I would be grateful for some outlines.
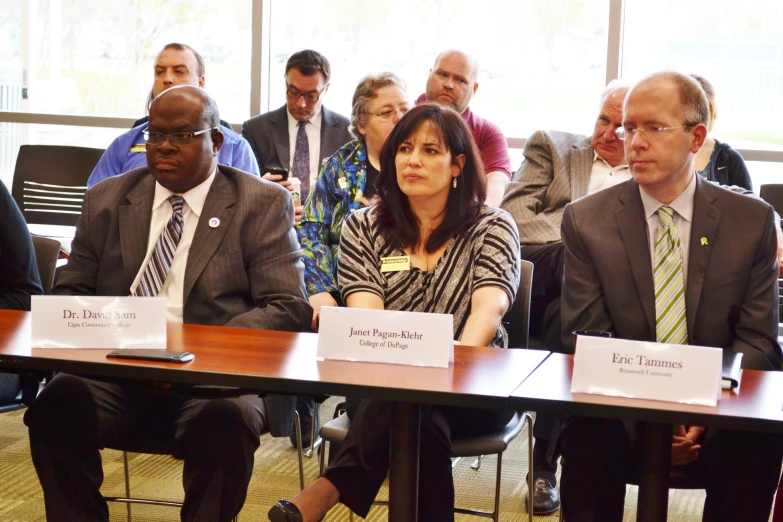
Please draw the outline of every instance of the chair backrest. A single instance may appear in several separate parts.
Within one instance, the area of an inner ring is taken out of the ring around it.
[[[80,214],[83,198],[87,188],[87,180],[104,151],[100,149],[68,146],[38,145],[22,145],[19,150],[12,187],[12,195],[28,224],[41,224],[74,226]]]
[[[783,184],[765,184],[761,185],[759,194],[761,198],[772,206],[779,215],[783,215]]]
[[[509,339],[509,348],[528,348],[528,342],[531,292],[533,270],[533,263],[522,259],[521,263],[519,288],[514,302],[507,312],[503,319]]]
[[[60,250],[60,242],[53,239],[33,235],[32,239],[39,273],[44,293],[44,295],[50,295],[53,284],[56,265]]]

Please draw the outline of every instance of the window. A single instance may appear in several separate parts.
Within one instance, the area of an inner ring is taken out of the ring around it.
[[[364,75],[389,70],[407,82],[409,96],[414,99],[424,92],[428,73],[438,53],[449,48],[464,49],[479,60],[479,89],[471,104],[476,113],[498,124],[508,137],[526,137],[538,128],[554,128],[585,133],[592,129],[599,94],[605,83],[607,34],[609,2],[605,0],[533,0],[524,2],[449,0],[387,0],[339,1],[305,0],[289,2],[275,0],[271,5],[269,105],[273,109],[284,104],[284,70],[287,57],[300,49],[311,48],[325,54],[332,66],[332,82],[324,104],[338,112],[349,116],[351,99],[355,86]]]
[[[783,22],[783,3],[778,0],[693,0],[686,2],[679,0],[662,0],[655,2],[627,0],[625,4],[624,41],[622,52],[622,76],[633,80],[653,71],[668,69],[700,74],[712,83],[716,92],[718,112],[713,133],[720,140],[728,141],[734,148],[772,150],[783,150],[783,128],[779,125],[783,116],[783,33],[779,30]]]

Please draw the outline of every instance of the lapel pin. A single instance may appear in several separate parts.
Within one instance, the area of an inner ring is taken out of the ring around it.
[[[703,246],[707,246],[709,245],[708,240],[706,237],[702,237],[701,240],[701,245]]]
[[[208,223],[208,224],[210,228],[217,228],[220,224],[220,220],[215,217],[211,217]],[[702,239],[703,243],[704,243],[705,239]]]

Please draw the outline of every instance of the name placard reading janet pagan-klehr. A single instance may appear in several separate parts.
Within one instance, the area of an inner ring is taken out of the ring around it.
[[[36,348],[91,348],[114,349],[131,348],[166,349],[166,301],[164,297],[106,297],[84,296],[32,296],[32,332],[31,347]]]
[[[420,366],[448,367],[449,362],[453,360],[453,315],[441,314],[330,307],[322,307],[321,312],[317,356],[321,358],[368,362],[378,362]]]
[[[641,399],[646,399],[715,407],[721,391],[722,367],[722,350],[717,348],[624,340],[620,339],[579,336],[577,338],[571,389],[571,393],[587,393]]]

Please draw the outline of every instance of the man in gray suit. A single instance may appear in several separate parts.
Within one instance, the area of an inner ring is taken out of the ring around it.
[[[285,189],[230,167],[217,166],[216,159],[223,140],[216,103],[201,89],[192,86],[175,86],[163,92],[152,102],[147,139],[147,166],[104,181],[87,191],[68,263],[52,293],[63,295],[140,296],[165,296],[168,321],[300,332],[308,329],[312,312],[305,295],[301,254],[293,226],[293,203]],[[265,431],[281,437],[292,429],[294,398],[247,395],[234,398],[200,399],[189,396],[187,390],[171,390],[134,381],[99,381],[61,373],[47,385],[24,417],[29,429],[32,458],[43,488],[47,517],[49,521],[108,520],[108,508],[99,491],[103,477],[99,448],[135,448],[150,442],[184,459],[182,520],[231,520],[242,508],[253,467],[253,456]]]
[[[710,114],[706,97],[693,78],[677,73],[658,73],[641,80],[627,95],[620,134],[634,179],[566,206],[562,223],[562,237],[565,250],[565,276],[562,301],[563,343],[573,347],[572,331],[586,329],[610,331],[616,338],[717,347],[744,354],[743,367],[759,370],[780,370],[783,355],[777,341],[778,319],[778,270],[774,213],[769,204],[708,183],[695,174],[693,160],[706,138]],[[681,465],[684,473],[699,474],[707,486],[704,520],[767,521],[783,458],[779,436],[676,425],[672,439],[671,465]],[[561,486],[564,516],[570,521],[622,521],[626,479],[632,471],[636,425],[624,426],[620,420],[569,417],[563,432],[563,469]]]
[[[560,237],[560,226],[565,205],[587,195],[630,179],[631,175],[626,163],[622,143],[614,133],[622,125],[622,105],[628,90],[627,86],[616,81],[609,84],[601,95],[600,110],[591,137],[556,131],[536,131],[526,142],[524,152],[525,160],[507,187],[501,207],[513,215],[520,233],[521,257],[534,263],[533,285],[531,289],[530,336],[542,339],[548,350],[565,351],[560,344],[559,305],[563,272],[563,247]],[[557,437],[563,419],[541,411],[537,416],[535,425],[534,514],[541,515],[555,513],[560,505],[556,476],[558,456]]]
[[[264,179],[277,182],[290,189],[291,185],[282,175],[269,172],[273,168],[284,168],[301,181],[301,202],[296,208],[296,222],[298,223],[311,186],[314,187],[322,160],[331,155],[339,148],[353,139],[349,131],[349,121],[346,117],[328,110],[322,103],[330,84],[331,70],[329,62],[324,56],[314,50],[302,50],[291,55],[285,67],[286,104],[278,109],[249,119],[243,125],[242,133],[254,151]]]

